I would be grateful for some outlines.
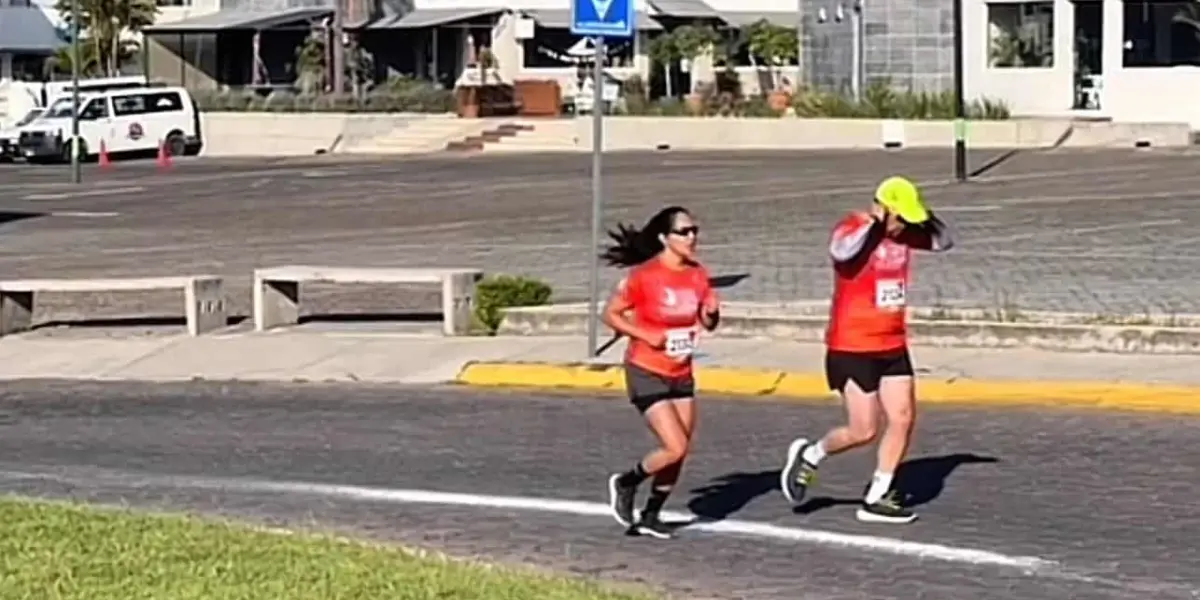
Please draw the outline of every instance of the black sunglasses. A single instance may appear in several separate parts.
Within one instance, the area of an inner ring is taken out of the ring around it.
[[[670,230],[670,234],[678,235],[683,237],[687,237],[689,235],[698,235],[699,231],[699,227],[694,225],[692,226]]]

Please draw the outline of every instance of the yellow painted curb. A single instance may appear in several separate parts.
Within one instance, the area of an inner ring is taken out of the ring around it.
[[[961,380],[947,381],[918,377],[917,392],[920,403],[976,405],[980,406],[1025,405],[1104,409],[1200,415],[1200,387],[1135,383],[1072,381]],[[622,391],[624,387],[624,373],[621,365],[479,362],[472,362],[463,367],[455,382],[471,386],[557,388]],[[832,397],[823,374],[719,367],[697,367],[696,372],[697,387],[705,394],[807,399]]]
[[[516,386],[597,389],[623,389],[624,383],[623,368],[614,365],[559,364],[537,363],[494,363],[480,362],[467,364],[457,376],[457,383],[476,386]]]

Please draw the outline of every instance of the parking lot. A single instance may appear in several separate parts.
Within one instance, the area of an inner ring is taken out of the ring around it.
[[[865,205],[876,182],[891,173],[907,174],[925,185],[929,202],[957,228],[961,245],[949,256],[920,258],[914,290],[917,303],[1116,313],[1197,312],[1198,285],[1190,277],[1200,252],[1191,232],[1199,220],[1192,205],[1200,196],[1200,177],[1192,151],[1057,151],[1016,153],[964,186],[953,183],[950,150],[895,152],[780,152],[609,154],[605,160],[606,227],[621,221],[641,223],[663,204],[678,203],[693,209],[702,225],[703,254],[716,274],[748,274],[726,297],[740,300],[785,301],[825,297],[830,283],[824,246],[832,223],[845,211]],[[254,267],[293,263],[395,266],[478,266],[490,272],[520,272],[548,279],[560,300],[579,300],[586,294],[590,207],[590,157],[586,155],[442,156],[422,159],[313,157],[301,159],[218,160],[186,159],[161,172],[152,161],[120,162],[108,170],[84,164],[84,185],[71,185],[68,167],[0,165],[1,268],[7,277],[29,277],[217,273],[229,276],[234,312],[247,311],[249,274]],[[130,297],[55,298],[47,295],[43,318],[74,318],[84,314],[178,313],[173,295]],[[380,287],[369,296],[315,288],[307,308],[313,312],[378,311],[437,306],[433,295]],[[973,171],[1002,156],[1000,151],[972,154]],[[617,273],[606,268],[603,282],[614,282]]]

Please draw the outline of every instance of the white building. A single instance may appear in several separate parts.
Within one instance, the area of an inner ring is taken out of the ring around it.
[[[1121,121],[1158,122],[1186,122],[1200,130],[1200,104],[1187,100],[1200,91],[1200,29],[1185,21],[1200,18],[1200,3],[1193,1],[1112,0],[1049,0],[1040,2],[968,1],[965,12],[966,34],[965,59],[967,88],[972,94],[1005,98],[1017,113],[1045,115],[1079,114],[1106,117]],[[1013,37],[1021,37],[1040,49],[1026,52],[1026,66],[1003,66],[1003,49]]]

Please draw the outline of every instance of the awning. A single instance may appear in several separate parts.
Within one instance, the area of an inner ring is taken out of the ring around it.
[[[713,8],[702,0],[646,0],[659,14],[654,16],[685,18],[702,19],[708,18],[713,19],[721,19],[721,15]]]
[[[505,11],[500,8],[472,8],[450,9],[422,9],[418,8],[401,16],[381,19],[365,27],[370,30],[387,29],[418,29],[448,25],[481,17],[497,15]]]
[[[732,27],[744,28],[764,19],[774,25],[792,28],[797,26],[800,16],[795,12],[735,12],[721,11],[720,16]]]
[[[30,6],[0,6],[0,52],[35,54],[52,54],[66,44],[52,23],[39,8]]]
[[[334,9],[322,7],[289,8],[281,11],[261,11],[227,10],[173,22],[158,24],[145,28],[146,33],[208,33],[222,31],[250,30],[255,31],[266,30],[297,21],[317,19],[332,16]]]
[[[521,11],[534,20],[542,27],[554,29],[569,29],[571,22],[570,9],[561,10],[557,9],[536,9]],[[636,18],[635,29],[641,31],[661,31],[664,27],[646,13],[640,11],[635,13]]]

